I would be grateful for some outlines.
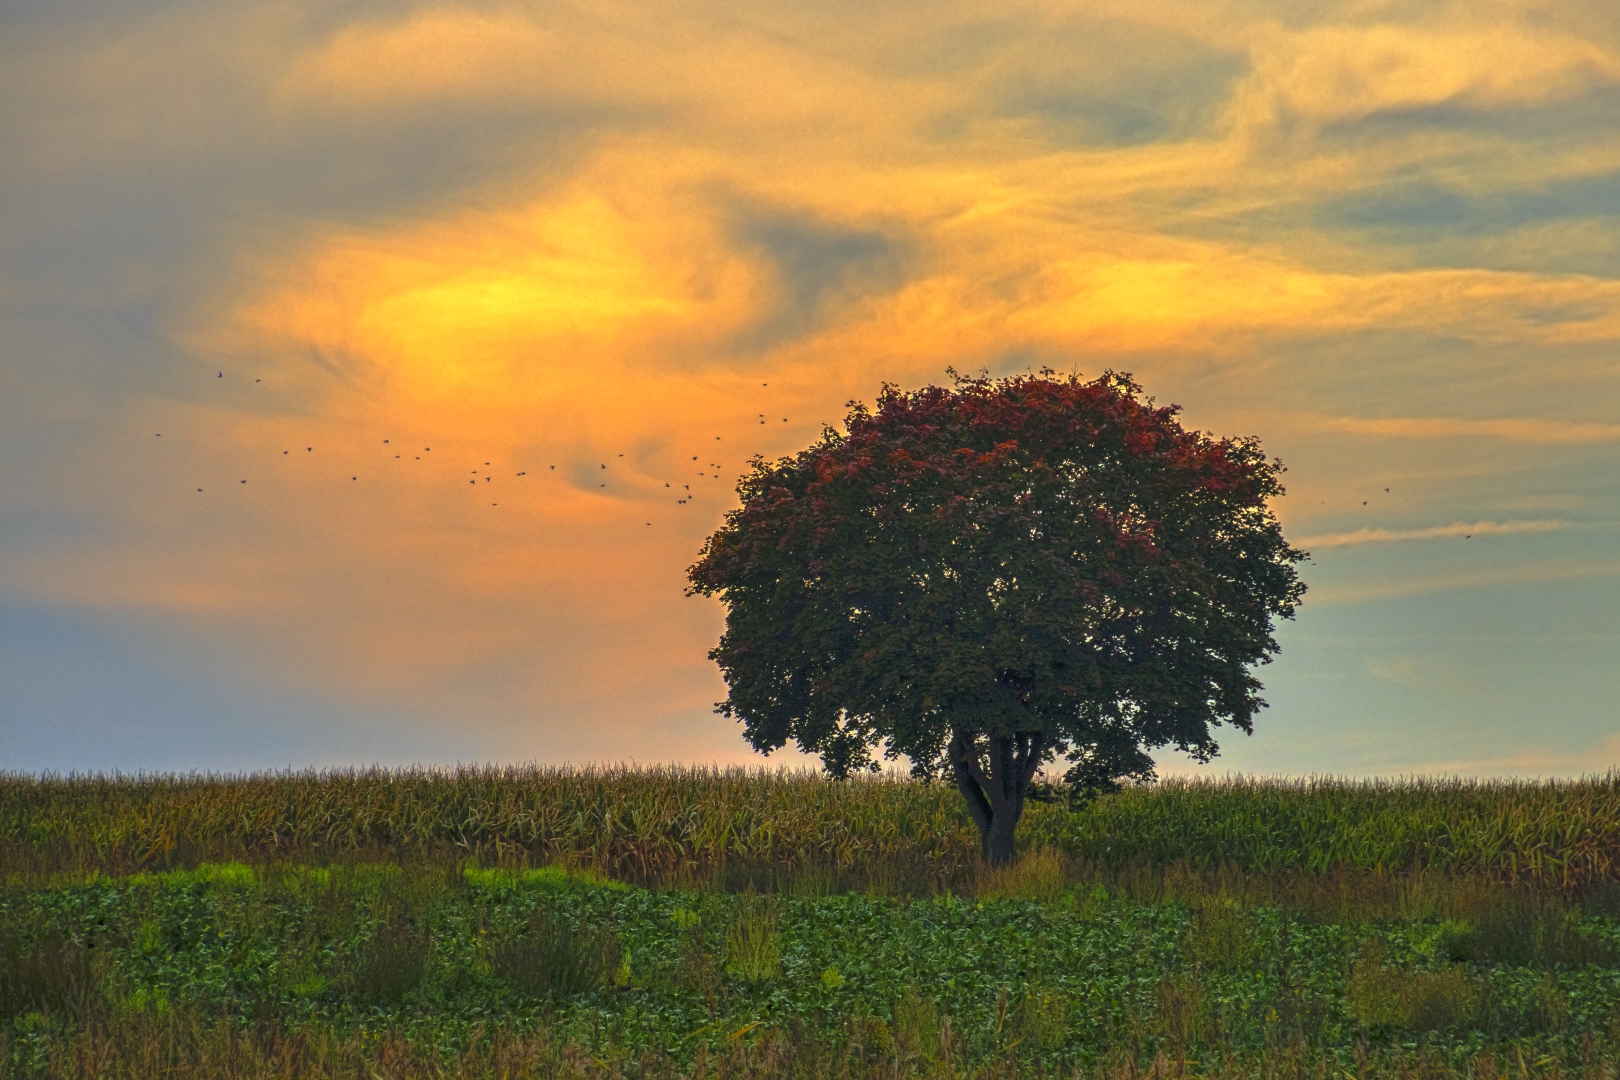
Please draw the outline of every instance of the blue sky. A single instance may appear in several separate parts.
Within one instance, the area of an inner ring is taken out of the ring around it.
[[[1258,773],[1573,775],[1620,765],[1620,178],[1620,15],[1580,3],[905,3],[885,5],[357,2],[24,2],[0,15],[0,769],[247,769],[380,762],[757,760],[711,706],[725,691],[706,655],[723,623],[718,605],[682,596],[683,571],[727,507],[747,455],[790,453],[886,381],[914,387],[957,369],[1128,370],[1196,427],[1258,437],[1290,466],[1280,512],[1290,538],[1313,551],[1307,599],[1264,677],[1271,709],[1210,768]]]

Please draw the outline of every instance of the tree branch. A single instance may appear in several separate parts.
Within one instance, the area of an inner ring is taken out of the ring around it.
[[[954,732],[948,749],[958,790],[965,800],[970,816],[974,821],[982,836],[988,833],[994,810],[987,797],[988,783],[976,760],[976,756],[970,753],[965,732]]]
[[[959,760],[976,784],[982,789],[985,798],[994,800],[995,794],[991,777],[984,770],[977,753],[969,750],[965,733],[958,733],[952,740],[954,760]]]

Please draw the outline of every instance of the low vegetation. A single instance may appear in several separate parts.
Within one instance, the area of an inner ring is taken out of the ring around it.
[[[1020,835],[1026,853],[1010,868],[980,867],[972,825],[952,815],[927,787],[887,779],[843,785],[791,774],[531,770],[143,780],[8,778],[0,789],[6,856],[0,895],[0,1078],[89,1076],[676,1077],[1216,1076],[1613,1078],[1620,1063],[1620,889],[1599,841],[1617,818],[1614,777],[1577,784],[1170,784],[1107,796],[1081,808],[1039,804]],[[1289,844],[1321,812],[1339,816],[1337,857]],[[574,825],[515,843],[512,820],[543,805],[545,821],[569,821],[547,797],[580,815]],[[479,787],[492,795],[481,831],[449,832],[452,806],[472,807]],[[681,819],[681,809],[728,814],[729,833]],[[342,791],[357,795],[341,829],[317,834],[308,822],[338,820]],[[1463,863],[1455,851],[1483,851],[1487,826],[1511,839]],[[847,845],[810,846],[813,824]],[[1223,821],[1273,826],[1258,839]],[[1201,836],[1216,847],[1198,858],[1187,850]],[[234,793],[241,803],[234,819],[217,810]]]

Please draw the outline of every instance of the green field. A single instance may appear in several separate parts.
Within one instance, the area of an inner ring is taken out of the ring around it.
[[[800,774],[531,770],[273,776],[268,778],[0,779],[0,1076],[737,1076],[1196,1075],[1613,1077],[1620,1062],[1620,884],[1615,881],[1620,791],[1615,777],[1567,784],[1169,784],[1123,792],[1080,807],[1037,805],[1019,838],[1027,855],[1008,871],[975,866],[975,838],[950,789],[885,779],[839,784]]]

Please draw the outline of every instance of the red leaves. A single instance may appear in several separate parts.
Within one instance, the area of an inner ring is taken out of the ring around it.
[[[1264,501],[1280,492],[1280,464],[1266,459],[1252,439],[1219,439],[1181,427],[1175,406],[1156,407],[1127,376],[1110,373],[1091,381],[1043,375],[967,380],[908,393],[885,385],[874,410],[853,407],[842,435],[831,432],[792,460],[756,463],[739,490],[744,498],[689,572],[695,593],[720,594],[728,607],[727,633],[714,653],[731,687],[726,713],[743,719],[754,745],[769,749],[791,738],[848,766],[856,741],[881,739],[917,760],[939,752],[948,722],[1026,723],[1084,746],[1100,745],[1089,724],[1142,719],[1141,739],[1206,745],[1208,723],[1247,723],[1258,702],[1245,666],[1275,650],[1269,619],[1291,614],[1302,590],[1290,565],[1302,556],[1286,546]],[[1019,720],[1002,716],[1002,690],[1015,684]]]

